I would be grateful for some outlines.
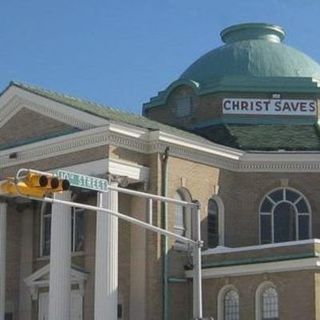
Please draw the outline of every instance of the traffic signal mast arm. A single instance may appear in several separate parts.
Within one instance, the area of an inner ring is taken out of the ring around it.
[[[0,195],[17,196],[24,196],[29,197],[42,198],[50,194],[57,192],[61,192],[69,189],[70,187],[69,181],[64,179],[60,179],[52,174],[50,173],[44,172],[28,169],[20,169],[17,173],[16,178],[8,178],[0,183]]]
[[[194,267],[193,284],[193,309],[194,319],[202,319],[202,295],[201,250],[203,243],[201,240],[201,216],[199,203],[191,203],[154,195],[143,193],[138,191],[109,186],[107,192],[115,191],[140,196],[149,199],[178,204],[184,206],[190,207],[195,214],[194,219],[196,232],[192,239],[177,234],[171,231],[155,226],[151,223],[148,223],[119,212],[106,208],[56,199],[47,197],[48,195],[70,189],[70,184],[68,180],[60,179],[56,176],[50,173],[27,169],[20,169],[15,178],[8,178],[4,181],[0,181],[0,195],[29,197],[28,198],[50,203],[57,203],[74,207],[82,208],[88,210],[105,212],[106,214],[110,214],[126,221],[140,226],[146,229],[166,236],[170,236],[192,246],[193,248],[193,263]]]

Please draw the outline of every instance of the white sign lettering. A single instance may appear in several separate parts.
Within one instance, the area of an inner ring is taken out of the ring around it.
[[[309,116],[315,116],[317,111],[316,105],[317,107],[316,101],[312,100],[297,100],[275,99],[246,99],[228,98],[223,100],[223,114],[236,114],[259,115],[286,115]]]
[[[89,176],[72,172],[61,170],[57,170],[55,173],[59,178],[68,180],[71,186],[87,189],[90,189],[98,191],[107,191],[108,186],[108,182],[106,179],[96,178],[98,177]]]

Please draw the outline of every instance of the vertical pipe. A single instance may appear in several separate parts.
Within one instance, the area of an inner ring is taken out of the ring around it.
[[[150,199],[148,199],[148,223],[152,225],[153,223],[153,201],[150,197]]]
[[[169,309],[168,292],[169,294],[168,281],[168,237],[164,235],[163,240],[163,320],[169,320]],[[162,196],[167,197],[168,195],[168,167],[169,147],[166,147],[164,154],[162,156]],[[162,228],[166,230],[168,229],[168,202],[162,202]]]
[[[195,224],[195,228],[194,240],[198,243],[194,245],[193,252],[193,263],[194,267],[193,274],[193,317],[195,320],[202,319],[202,281],[201,258],[201,248],[202,244],[201,239],[201,214],[198,200],[194,202],[198,204],[198,208],[194,210]]]
[[[5,290],[6,270],[6,237],[7,215],[7,203],[3,202],[0,202],[0,320],[4,320],[5,318]]]

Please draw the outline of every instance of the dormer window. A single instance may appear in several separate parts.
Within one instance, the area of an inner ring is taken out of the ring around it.
[[[188,95],[189,96],[181,96],[176,98],[176,116],[179,118],[190,116],[192,112],[192,96]]]

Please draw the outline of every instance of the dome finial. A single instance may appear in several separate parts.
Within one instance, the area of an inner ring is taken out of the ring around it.
[[[246,23],[244,24],[239,24],[231,26],[225,29],[220,33],[222,41],[227,44],[238,41],[246,40],[261,39],[270,41],[275,42],[280,42],[284,39],[285,33],[284,29],[282,27],[275,25],[263,23]]]

